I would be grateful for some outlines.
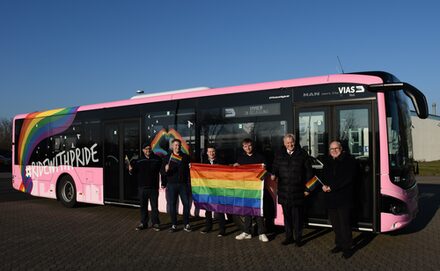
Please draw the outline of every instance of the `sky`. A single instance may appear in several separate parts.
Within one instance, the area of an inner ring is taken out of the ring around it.
[[[440,78],[440,1],[409,1],[379,0],[360,1],[242,0],[23,0],[0,0],[0,118],[10,118],[18,114],[63,107],[92,104],[130,98],[136,94],[136,90],[142,90],[146,93],[205,86],[210,88],[340,73],[339,56],[344,72],[380,70],[390,72],[403,81],[412,84],[425,93],[430,109],[433,102],[440,103],[440,93],[437,82]]]

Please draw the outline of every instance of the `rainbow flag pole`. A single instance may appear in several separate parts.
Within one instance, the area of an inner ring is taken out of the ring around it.
[[[316,175],[312,177],[306,184],[307,191],[313,191],[316,187],[318,183],[319,183],[324,186],[325,185]]]
[[[170,162],[180,163],[182,161],[182,157],[179,155],[175,155],[173,151],[170,155],[169,162],[168,160],[168,164],[169,166]]]

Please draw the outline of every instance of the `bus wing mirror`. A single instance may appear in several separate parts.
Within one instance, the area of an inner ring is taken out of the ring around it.
[[[426,98],[423,93],[413,86],[407,83],[401,82],[397,83],[391,83],[379,84],[369,85],[368,89],[372,92],[379,92],[392,91],[403,90],[405,94],[409,97],[412,102],[416,112],[419,118],[423,119],[427,118],[429,114],[428,109]]]

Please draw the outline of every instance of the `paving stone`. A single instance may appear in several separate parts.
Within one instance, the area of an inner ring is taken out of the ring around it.
[[[228,224],[228,236],[217,238],[218,225],[210,234],[199,234],[205,220],[198,218],[192,218],[193,232],[187,233],[182,230],[183,225],[179,224],[179,231],[175,233],[168,233],[170,220],[167,214],[161,214],[160,218],[163,223],[163,230],[157,233],[151,229],[140,231],[134,230],[139,220],[139,209],[110,206],[83,205],[78,208],[68,209],[55,200],[32,197],[13,190],[8,179],[0,177],[0,270],[192,270],[212,271],[219,270],[290,270],[425,270],[440,270],[440,212],[436,212],[440,204],[440,183],[431,182],[419,185],[420,193],[420,212],[414,223],[405,229],[391,234],[374,234],[354,232],[354,237],[358,244],[355,254],[348,260],[342,259],[340,254],[333,255],[328,252],[333,246],[334,233],[327,229],[305,229],[304,234],[306,243],[301,249],[292,245],[285,247],[281,245],[284,235],[281,228],[268,235],[271,241],[267,243],[259,242],[257,236],[249,240],[238,241],[233,238],[241,232],[232,224]]]

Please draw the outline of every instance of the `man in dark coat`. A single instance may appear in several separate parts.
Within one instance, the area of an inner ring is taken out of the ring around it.
[[[350,219],[350,213],[353,206],[353,183],[357,168],[355,159],[350,155],[342,151],[342,147],[340,141],[332,141],[329,150],[330,155],[324,161],[323,176],[322,181],[326,184],[321,188],[325,193],[325,199],[328,210],[328,215],[334,231],[335,233],[335,247],[330,251],[333,253],[343,252],[343,258],[351,258],[352,234]]]
[[[162,181],[162,188],[167,187],[167,191],[168,195],[172,225],[169,231],[173,232],[177,231],[177,208],[176,208],[178,197],[180,197],[183,207],[183,213],[184,231],[191,232],[191,228],[189,223],[190,207],[190,175],[189,166],[190,160],[189,156],[181,151],[181,141],[178,139],[174,139],[171,144],[172,150],[163,160],[161,174],[163,178]]]
[[[296,242],[296,246],[302,246],[302,236],[304,208],[304,200],[308,193],[305,184],[313,175],[311,164],[308,153],[295,144],[295,136],[292,134],[286,134],[283,139],[284,147],[282,151],[276,154],[273,165],[273,171],[272,180],[278,179],[278,201],[282,206],[283,210],[286,238],[281,244],[286,245]],[[295,240],[293,237],[293,228],[294,230]]]
[[[213,146],[208,146],[206,151],[207,157],[203,161],[204,164],[208,164],[212,165],[219,164],[223,164],[223,161],[217,157],[216,152],[216,148]],[[223,213],[219,213],[215,212],[214,215],[218,220],[219,222],[219,232],[217,236],[221,237],[225,236],[225,225],[226,223],[225,218],[225,214]],[[205,222],[205,226],[203,230],[201,232],[202,234],[206,234],[212,230],[213,223],[212,212],[210,211],[206,211],[205,214],[206,217]]]
[[[150,201],[151,209],[151,218],[152,226],[155,231],[160,231],[158,205],[159,174],[161,166],[161,158],[153,153],[149,144],[143,144],[142,149],[144,156],[132,164],[134,165],[128,164],[130,174],[134,174],[138,183],[138,191],[140,203],[141,220],[140,224],[136,228],[136,230],[142,230],[148,228],[148,201]]]

